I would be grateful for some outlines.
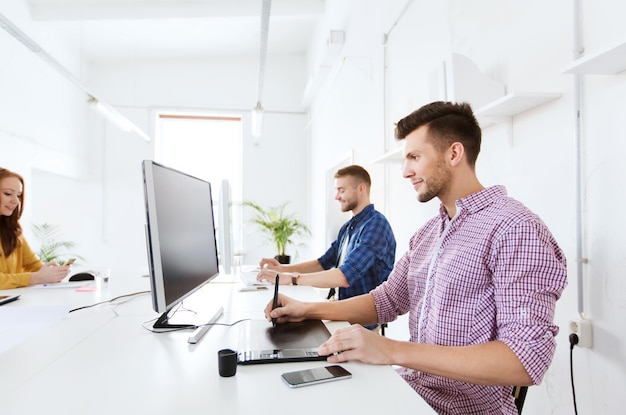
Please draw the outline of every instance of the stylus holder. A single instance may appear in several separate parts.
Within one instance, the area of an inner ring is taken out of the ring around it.
[[[223,377],[230,377],[235,375],[237,370],[237,361],[238,357],[236,351],[229,349],[223,349],[218,351],[218,365],[219,375]]]

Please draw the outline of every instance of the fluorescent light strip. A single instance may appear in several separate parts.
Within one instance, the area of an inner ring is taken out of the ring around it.
[[[11,22],[7,17],[0,13],[0,27],[9,33],[17,40],[38,56],[52,68],[88,95],[88,102],[91,104],[105,116],[123,130],[135,133],[147,141],[151,141],[150,136],[116,110],[110,105],[99,99],[75,76],[42,48],[32,39]]]
[[[88,102],[93,109],[97,111],[107,119],[124,131],[136,133],[147,141],[151,140],[149,136],[142,130],[108,104],[101,101],[90,95]]]

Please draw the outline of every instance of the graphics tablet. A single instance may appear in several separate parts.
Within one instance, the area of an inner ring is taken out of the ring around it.
[[[310,361],[325,361],[327,356],[319,356],[316,349],[330,337],[330,333],[321,320],[306,320],[302,322],[277,324],[274,328],[270,322],[263,320],[250,320],[242,322],[238,348],[238,364],[253,364]]]

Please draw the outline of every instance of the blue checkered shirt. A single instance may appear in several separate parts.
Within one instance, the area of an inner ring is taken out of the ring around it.
[[[374,209],[374,205],[370,204],[344,224],[340,230],[337,238],[331,245],[325,254],[317,259],[325,270],[333,268],[337,265],[344,239],[349,236],[349,240],[343,262],[339,267],[348,281],[350,286],[346,288],[339,288],[339,300],[367,293],[387,279],[393,267],[395,259],[396,241],[390,225],[384,215]]]

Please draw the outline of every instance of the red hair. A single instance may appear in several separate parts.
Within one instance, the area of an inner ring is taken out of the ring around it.
[[[19,239],[22,234],[22,229],[19,223],[23,210],[24,202],[24,179],[18,174],[7,169],[0,167],[0,183],[6,178],[16,177],[22,184],[22,193],[19,195],[20,205],[16,208],[11,216],[0,216],[0,241],[5,258],[6,257],[10,256],[19,244]]]

